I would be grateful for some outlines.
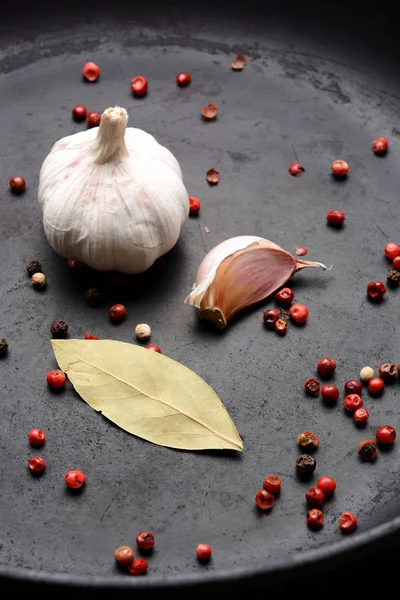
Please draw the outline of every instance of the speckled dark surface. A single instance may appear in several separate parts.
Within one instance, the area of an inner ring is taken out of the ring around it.
[[[368,38],[341,37],[305,21],[300,23],[250,12],[196,12],[177,23],[177,12],[165,9],[101,13],[26,15],[22,22],[11,15],[1,26],[0,59],[0,251],[2,270],[0,281],[0,336],[9,339],[9,355],[0,362],[1,400],[1,468],[0,571],[95,581],[97,577],[131,586],[176,581],[182,576],[196,581],[302,561],[310,549],[324,549],[367,541],[366,532],[399,516],[399,453],[397,444],[371,464],[359,463],[356,445],[383,424],[400,425],[399,382],[387,387],[381,399],[363,393],[371,422],[359,431],[341,407],[329,408],[303,395],[302,386],[321,356],[330,355],[338,362],[334,382],[340,386],[367,364],[376,368],[384,361],[398,362],[400,290],[388,292],[382,305],[368,303],[365,292],[369,280],[385,280],[389,265],[382,253],[386,241],[398,241],[398,173],[400,161],[400,87],[394,62],[367,48]],[[131,125],[147,130],[173,151],[181,164],[188,192],[202,199],[201,215],[189,220],[175,249],[147,274],[123,286],[118,278],[86,273],[74,275],[46,244],[36,198],[40,165],[56,139],[86,128],[71,121],[71,108],[79,102],[98,112],[115,103],[127,107]],[[124,433],[92,410],[68,387],[59,395],[48,391],[44,376],[55,364],[49,342],[49,328],[55,317],[69,321],[71,337],[82,338],[85,332],[130,343],[136,323],[148,322],[154,331],[152,339],[167,355],[193,369],[217,391],[236,424],[246,446],[243,455],[180,452],[156,446]],[[311,315],[305,328],[291,325],[284,339],[263,329],[262,312],[273,300],[239,318],[223,333],[199,322],[192,308],[182,305],[203,255],[223,239],[242,234],[265,236],[293,253],[296,245],[308,247],[308,258],[334,265],[330,272],[306,270],[290,282],[298,301],[307,304]],[[320,438],[314,482],[324,473],[335,477],[338,485],[334,498],[326,503],[324,530],[315,533],[306,528],[304,494],[311,485],[296,478],[297,434],[312,429]],[[112,561],[115,546],[134,543],[138,530],[154,531],[157,540],[146,582],[119,574]],[[253,500],[266,474],[278,472],[284,482],[282,492],[271,514],[259,514]],[[49,281],[44,294],[33,291],[24,268],[30,260],[39,258]],[[338,530],[337,518],[344,509],[359,515],[359,531],[348,542]],[[69,494],[62,477],[71,467],[84,470],[88,482],[79,494]],[[84,304],[84,290],[93,283],[101,285],[106,297],[102,308],[92,309]],[[101,65],[101,79],[94,85],[84,84],[79,73],[88,59]],[[140,73],[149,79],[149,95],[137,101],[130,93],[130,79]],[[330,176],[330,163],[337,157],[349,161],[351,171],[346,181],[338,182]],[[127,321],[116,327],[108,322],[107,307],[117,301],[128,308]],[[35,479],[27,471],[27,459],[36,453],[44,457],[48,466],[44,476]],[[197,564],[193,548],[201,541],[213,546],[214,558],[208,567]],[[46,430],[47,444],[37,452],[28,446],[27,435],[32,426]],[[345,210],[346,220],[343,230],[328,229],[324,216],[331,209]],[[370,142],[380,134],[389,137],[390,151],[384,159],[375,157]],[[9,177],[22,174],[27,182],[26,192],[18,197],[7,190]],[[200,106],[215,101],[220,111],[216,122],[201,121]],[[230,62],[239,50],[249,58],[243,73],[231,72]],[[192,73],[193,84],[184,90],[175,86],[175,74],[182,70]],[[222,172],[219,186],[209,187],[204,175],[211,166]],[[286,168],[296,159],[307,169],[303,176],[290,177]]]

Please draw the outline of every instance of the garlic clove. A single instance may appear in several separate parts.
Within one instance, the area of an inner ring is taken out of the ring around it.
[[[303,268],[310,267],[317,267],[328,269],[323,264],[299,259],[268,240],[251,236],[240,236],[226,241],[216,247],[205,257],[199,268],[194,289],[185,300],[197,308],[200,316],[212,322],[220,328],[225,328],[229,320],[240,311],[261,301],[281,287],[294,273]]]

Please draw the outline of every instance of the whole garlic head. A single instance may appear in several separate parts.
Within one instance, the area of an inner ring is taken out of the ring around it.
[[[41,167],[38,197],[43,214],[44,229],[48,240],[53,249],[66,258],[80,261],[97,270],[115,270],[130,274],[142,272],[149,268],[157,258],[169,251],[176,243],[189,212],[188,194],[183,183],[179,164],[171,152],[157,142],[153,136],[139,129],[127,128],[128,116],[125,108],[116,107],[108,109],[103,113],[100,126],[60,139],[53,147]]]

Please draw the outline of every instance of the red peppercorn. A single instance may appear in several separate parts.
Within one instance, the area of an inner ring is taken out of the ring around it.
[[[184,87],[190,84],[192,80],[191,75],[187,72],[181,72],[177,74],[176,79],[177,86]]]
[[[306,322],[308,318],[309,313],[307,307],[302,304],[296,304],[291,307],[289,312],[290,316],[296,323],[301,324]]]
[[[79,489],[84,483],[86,479],[86,476],[79,470],[70,470],[64,477],[65,482],[68,487],[72,489]]]
[[[376,301],[382,300],[383,297],[387,290],[383,283],[381,282],[370,282],[367,287],[367,294],[370,299]]]
[[[85,335],[85,340],[98,340],[100,339],[96,336],[89,334],[91,333],[86,332]]]
[[[296,246],[295,252],[297,256],[302,256],[306,255],[308,251],[307,248],[299,246]]]
[[[112,322],[115,323],[119,323],[123,321],[125,319],[126,315],[126,307],[121,304],[114,304],[109,310],[109,316]]]
[[[274,497],[271,493],[264,489],[262,489],[257,492],[255,499],[255,501],[258,507],[262,510],[269,510],[273,507],[274,503]]]
[[[314,509],[309,510],[307,514],[306,521],[308,526],[314,529],[320,529],[323,525],[324,520],[324,516],[322,512],[318,509],[316,508],[312,508]]]
[[[308,450],[316,449],[319,445],[319,439],[314,433],[307,431],[300,434],[299,435],[297,441],[299,446],[304,450]]]
[[[368,392],[373,395],[378,395],[382,393],[384,389],[384,382],[382,378],[378,377],[369,380],[368,385]]]
[[[396,437],[396,432],[394,428],[388,425],[385,425],[378,428],[375,435],[378,442],[383,445],[390,445],[395,441]]]
[[[363,460],[367,461],[374,460],[378,454],[378,450],[374,441],[370,439],[368,439],[360,442],[358,446],[358,452]]]
[[[339,391],[337,387],[333,384],[325,384],[321,389],[321,394],[324,400],[329,404],[335,404],[337,401],[339,397]]]
[[[155,543],[155,539],[153,534],[150,532],[141,532],[137,535],[136,542],[138,546],[141,550],[149,550],[153,547]]]
[[[394,270],[395,269],[396,271],[400,271],[400,256],[396,256],[393,260],[392,265]]]
[[[269,475],[264,479],[263,486],[266,491],[274,495],[279,494],[281,490],[281,482],[280,478],[276,475]]]
[[[29,432],[28,439],[29,441],[32,445],[37,446],[42,446],[45,442],[46,437],[44,432],[42,430],[38,429],[33,429]]]
[[[390,382],[394,380],[396,376],[396,367],[394,364],[390,363],[383,363],[379,368],[379,373],[382,379],[387,382]]]
[[[50,387],[54,389],[58,389],[63,388],[66,382],[66,377],[65,373],[60,370],[56,369],[58,370],[52,370],[47,374],[46,379],[47,382]]]
[[[153,344],[149,344],[145,346],[145,347],[150,350],[156,352],[160,354],[162,354],[162,352],[161,350],[157,345]]]
[[[344,388],[346,395],[351,394],[356,394],[360,395],[362,391],[363,387],[361,382],[357,380],[349,380],[345,382]]]
[[[95,63],[91,62],[87,62],[84,66],[82,70],[82,73],[85,79],[90,82],[94,82],[98,79],[100,72],[100,68]]]
[[[282,335],[286,334],[287,328],[287,323],[285,319],[284,318],[280,318],[276,321],[275,326],[275,330],[281,335]]]
[[[310,507],[314,507],[314,508],[322,506],[325,499],[325,495],[323,491],[319,488],[317,487],[313,487],[307,492],[305,496],[307,502]]]
[[[71,259],[70,258],[67,262],[67,266],[72,269],[83,269],[85,265],[82,262]]]
[[[195,216],[199,214],[201,205],[200,200],[195,197],[189,197],[190,213],[191,216]]]
[[[334,492],[336,488],[336,483],[334,479],[330,477],[326,476],[322,476],[318,481],[317,483],[317,487],[322,490],[326,497],[327,496],[332,495]]]
[[[305,381],[304,386],[305,392],[309,395],[314,396],[318,396],[320,389],[320,385],[319,381],[315,378],[310,378]]]
[[[363,401],[361,397],[357,394],[348,394],[344,399],[344,408],[349,412],[355,412],[355,411],[363,406]]]
[[[134,560],[130,566],[128,568],[129,572],[133,575],[143,575],[147,573],[148,567],[148,563],[143,558],[139,558],[139,559]]]
[[[349,511],[344,511],[339,518],[339,527],[341,531],[346,532],[350,532],[354,530],[356,528],[357,524],[357,517]]]
[[[125,567],[130,566],[134,559],[134,551],[131,547],[127,546],[119,546],[114,552],[114,557],[120,566]]]
[[[32,473],[39,473],[45,470],[46,466],[44,459],[40,457],[32,457],[28,462],[28,467]]]
[[[386,153],[388,148],[388,140],[384,137],[378,137],[377,139],[373,140],[372,145],[374,153],[377,154],[381,155]]]
[[[9,184],[10,187],[13,192],[18,194],[24,192],[26,185],[25,179],[23,177],[19,176],[15,176],[10,179]]]
[[[305,172],[305,168],[298,162],[295,162],[290,165],[288,170],[291,175],[294,176],[299,175],[297,174],[303,173]]]
[[[336,363],[333,359],[329,357],[321,358],[317,365],[317,369],[320,375],[326,378],[332,376],[336,368]]]
[[[327,221],[329,225],[336,227],[341,227],[345,219],[345,216],[343,211],[336,211],[332,210],[327,213],[326,218]]]
[[[87,115],[87,110],[85,106],[80,104],[78,104],[72,109],[72,113],[73,119],[77,121],[81,121],[85,119]]]
[[[354,420],[357,425],[364,425],[367,423],[369,416],[369,412],[364,408],[360,408],[355,411],[353,416]]]
[[[294,294],[292,290],[291,289],[287,287],[280,290],[275,296],[275,298],[276,302],[282,305],[286,306],[290,305],[294,298]]]
[[[386,244],[384,248],[384,252],[387,258],[391,260],[393,260],[398,256],[400,256],[400,246],[392,242],[390,242]]]
[[[141,76],[135,76],[131,81],[131,90],[133,94],[140,97],[145,95],[147,93],[148,83],[145,77]]]
[[[91,111],[93,112],[88,113],[86,120],[89,127],[98,127],[100,124],[101,119],[101,115],[95,111]]]
[[[332,164],[332,173],[337,177],[345,177],[348,173],[349,170],[349,166],[347,162],[343,160],[337,159]]]
[[[280,314],[279,310],[275,309],[272,309],[265,311],[263,315],[263,319],[266,326],[272,329],[274,329],[276,323],[279,318]]]
[[[198,560],[202,561],[203,562],[207,562],[211,559],[212,553],[212,549],[209,545],[205,544],[199,544],[196,548],[196,553]]]

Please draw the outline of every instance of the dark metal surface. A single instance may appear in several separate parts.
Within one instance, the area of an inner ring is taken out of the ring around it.
[[[359,548],[399,530],[399,449],[381,453],[375,464],[361,464],[356,454],[357,443],[387,422],[397,427],[400,413],[398,383],[387,387],[381,399],[365,396],[371,422],[359,431],[341,408],[326,408],[320,400],[303,397],[302,386],[321,356],[333,356],[339,365],[334,380],[340,387],[366,364],[376,367],[388,360],[400,362],[398,351],[400,292],[389,292],[382,306],[368,303],[364,293],[369,280],[385,280],[388,267],[382,248],[388,240],[398,241],[399,86],[394,58],[371,46],[368,34],[333,33],[328,23],[245,11],[194,11],[183,14],[180,8],[116,8],[112,10],[28,14],[21,20],[10,12],[1,25],[0,64],[1,161],[0,226],[2,276],[0,280],[0,332],[11,344],[8,357],[0,361],[2,465],[1,469],[0,572],[5,576],[91,584],[143,586],[223,581],[297,567]],[[188,192],[202,199],[201,217],[189,220],[175,249],[148,273],[123,285],[116,278],[89,273],[74,277],[45,241],[36,194],[40,165],[56,139],[84,129],[70,119],[71,107],[80,102],[98,112],[115,103],[127,107],[131,125],[147,130],[173,151],[181,164]],[[137,322],[147,322],[164,353],[193,369],[217,391],[235,422],[246,446],[243,455],[179,452],[153,445],[122,432],[92,410],[70,389],[54,395],[46,388],[45,375],[55,365],[49,342],[50,323],[57,317],[70,322],[70,337],[82,338],[85,332],[130,342]],[[296,244],[308,247],[308,258],[334,265],[329,273],[306,271],[291,280],[297,301],[307,304],[311,316],[305,327],[290,326],[284,339],[262,329],[262,307],[239,318],[224,333],[202,324],[183,302],[204,253],[225,238],[240,234],[261,235],[293,252]],[[313,430],[321,439],[313,483],[324,473],[334,476],[339,486],[333,499],[326,503],[324,529],[316,533],[306,529],[304,495],[310,485],[295,478],[296,436],[303,430]],[[133,544],[137,531],[150,528],[158,540],[147,579],[124,577],[113,565],[113,549],[120,544]],[[271,514],[259,514],[253,501],[266,473],[280,474],[284,488]],[[45,447],[38,452],[49,464],[42,478],[32,478],[25,465],[34,452],[26,441],[31,427],[42,427],[48,435]],[[50,285],[43,295],[32,290],[24,267],[32,258],[41,260]],[[359,532],[344,540],[336,521],[343,510],[353,510],[359,517]],[[62,477],[72,467],[84,470],[88,481],[80,494],[69,494]],[[104,287],[104,307],[92,310],[82,301],[85,288],[94,282]],[[149,79],[148,97],[136,101],[130,94],[130,79],[140,73]],[[108,322],[107,307],[121,301],[128,307],[128,319],[117,328]],[[330,163],[337,157],[350,162],[351,174],[343,183],[330,178]],[[87,59],[100,64],[102,73],[97,85],[82,82],[80,71]],[[346,224],[340,232],[325,227],[325,214],[333,208],[346,211]],[[213,546],[214,558],[208,567],[197,564],[193,548],[201,541]],[[373,155],[370,141],[381,134],[390,138],[390,153],[382,160]],[[26,177],[27,191],[20,197],[7,192],[8,179],[17,173]],[[200,117],[200,106],[214,101],[221,110],[215,123],[204,123]],[[249,61],[242,73],[231,72],[230,62],[237,51],[245,53]],[[192,73],[193,83],[188,89],[177,89],[174,75],[183,69]],[[304,176],[290,178],[286,167],[297,158],[307,168]],[[210,189],[204,175],[213,166],[222,173],[219,185]]]

